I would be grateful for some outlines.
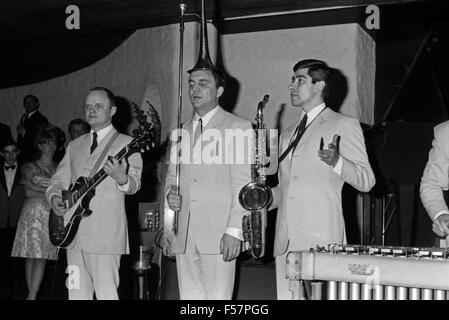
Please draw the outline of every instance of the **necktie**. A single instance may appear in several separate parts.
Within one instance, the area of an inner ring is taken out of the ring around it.
[[[196,127],[194,134],[194,141],[193,145],[194,147],[197,141],[200,137],[202,133],[202,119],[200,118]]]
[[[28,119],[28,115],[26,112],[22,117],[20,121],[20,123],[23,127],[24,126],[27,119]]]
[[[11,170],[9,169],[14,170],[16,167],[16,165],[13,165],[9,166],[5,165],[5,170]]]
[[[93,135],[93,139],[90,151],[91,155],[97,146],[97,136],[98,136],[96,132],[94,132]]]
[[[293,147],[293,149],[292,153],[293,153],[296,147],[304,132],[306,127],[307,121],[307,114],[305,114],[302,119],[296,130],[296,134],[295,138],[292,143]]]

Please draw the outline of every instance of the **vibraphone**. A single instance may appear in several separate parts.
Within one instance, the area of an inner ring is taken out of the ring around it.
[[[384,247],[380,246],[348,245],[329,245],[328,249],[322,248],[311,249],[310,251],[290,251],[287,256],[286,273],[293,299],[306,299],[306,291],[310,300],[319,300],[325,297],[329,300],[449,300],[449,249],[443,248]],[[304,291],[303,282],[309,290]]]

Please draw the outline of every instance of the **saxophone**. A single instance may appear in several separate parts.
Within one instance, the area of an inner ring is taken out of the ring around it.
[[[266,178],[265,167],[269,160],[266,153],[266,133],[263,122],[263,110],[270,96],[266,94],[263,99],[258,105],[256,120],[256,128],[252,147],[255,152],[253,152],[253,161],[251,167],[251,181],[240,190],[239,197],[239,201],[243,208],[251,212],[242,218],[242,225],[244,241],[243,249],[249,251],[254,258],[260,258],[264,256],[265,250],[265,242],[267,219],[267,209],[268,205],[272,199],[272,190],[265,184]]]

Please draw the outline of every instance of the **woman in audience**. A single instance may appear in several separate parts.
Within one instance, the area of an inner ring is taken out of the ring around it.
[[[56,164],[53,159],[56,151],[57,143],[57,135],[55,129],[47,127],[37,134],[34,144],[37,153],[34,161],[24,164],[22,168],[22,177],[25,189],[26,198],[22,210],[17,229],[14,243],[11,255],[14,257],[22,257],[26,258],[25,267],[25,273],[28,290],[28,295],[27,300],[35,300],[44,275],[47,260],[57,260],[57,248],[50,243],[48,231],[48,224],[50,207],[46,201],[44,193],[49,184],[51,176],[55,173],[56,168]]]

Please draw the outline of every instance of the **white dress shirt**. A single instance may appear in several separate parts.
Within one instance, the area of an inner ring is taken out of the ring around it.
[[[97,144],[99,145],[101,142],[106,136],[113,128],[113,126],[111,123],[110,125],[96,132],[97,134]],[[126,193],[129,189],[129,177],[127,181],[125,184],[121,185],[117,183],[118,189]],[[94,130],[91,129],[90,135],[91,139],[91,145],[93,141],[93,134]]]
[[[4,166],[3,168],[5,174],[5,177],[7,189],[8,197],[11,195],[11,192],[14,181],[15,176],[17,169],[18,164],[17,163],[11,164],[11,165],[15,165],[15,168],[13,169],[6,170]],[[9,164],[5,164],[7,163],[4,164],[10,166]]]
[[[194,114],[193,121],[193,131],[191,132],[195,132],[197,126],[198,126],[199,121],[200,117],[202,121],[203,130],[207,125],[207,124],[213,116],[218,110],[218,106],[215,107],[215,108],[211,110],[203,116],[201,118],[197,113]]]
[[[326,108],[326,104],[325,103],[321,103],[308,112],[307,113],[307,118],[306,129],[310,123]],[[339,158],[334,168],[332,169],[339,175],[340,175],[342,170],[342,163],[343,161],[341,155],[339,155]],[[296,130],[292,135],[291,139],[293,139],[293,135],[294,137]],[[290,159],[291,159],[293,152],[291,152],[290,155]],[[301,121],[304,115],[300,118],[300,119],[298,123]]]

